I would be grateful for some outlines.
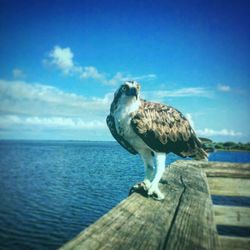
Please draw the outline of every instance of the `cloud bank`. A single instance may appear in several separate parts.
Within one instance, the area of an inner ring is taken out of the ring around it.
[[[196,130],[197,134],[201,136],[229,136],[231,137],[242,136],[242,133],[241,132],[237,132],[233,130],[227,129],[224,128],[220,130],[217,130],[206,128],[202,130]]]
[[[74,129],[82,130],[83,129],[102,129],[106,128],[106,126],[105,122],[98,120],[91,121],[87,121],[81,118],[63,117],[47,117],[29,116],[7,115],[2,115],[4,116],[0,116],[0,118],[1,128],[5,128],[6,129],[10,127],[20,128],[20,126],[24,128],[28,126],[32,126],[33,129],[38,127],[39,129],[43,128],[56,129],[58,130],[63,129],[67,130]]]
[[[127,80],[151,80],[156,78],[156,74],[149,74],[138,76],[134,76],[129,74],[125,74],[120,72],[115,73],[111,78],[108,74],[99,71],[96,67],[92,66],[83,66],[77,65],[74,61],[74,55],[70,47],[63,48],[59,46],[56,46],[49,52],[48,57],[44,61],[46,64],[55,66],[58,69],[65,75],[77,75],[81,79],[92,79],[106,85],[116,85]]]
[[[201,129],[197,129],[195,128],[195,124],[191,113],[187,113],[186,116],[190,124],[195,131],[198,136],[202,136],[211,137],[217,136],[234,137],[238,137],[243,135],[242,132],[237,132],[231,129],[223,128],[219,130],[215,130],[210,128]]]
[[[106,94],[103,98],[91,97],[86,97],[72,93],[65,92],[55,87],[49,85],[45,85],[38,83],[33,83],[31,84],[24,81],[14,81],[0,80],[0,92],[1,102],[0,111],[3,113],[19,114],[28,115],[48,115],[77,116],[85,114],[86,111],[92,112],[95,111],[102,112],[105,110],[107,110],[112,98],[113,94],[111,93]]]
[[[78,130],[78,136],[82,134],[82,139],[88,138],[86,133],[90,130],[93,132],[97,131],[102,132],[104,136],[108,136],[108,133],[105,120],[107,115],[109,112],[109,107],[113,97],[113,93],[108,93],[101,98],[95,97],[86,97],[72,93],[65,92],[55,87],[38,83],[28,83],[24,81],[12,81],[0,80],[0,97],[1,101],[0,110],[0,134],[3,138],[5,132],[19,133],[23,131],[36,131],[38,136],[39,134],[47,131],[55,130],[73,131]]]
[[[110,104],[113,98],[113,93],[108,93],[102,97],[87,97],[73,93],[69,93],[52,86],[39,83],[28,83],[25,81],[14,81],[0,80],[0,134],[1,138],[5,138],[6,135],[11,134],[18,135],[24,133],[32,132],[35,136],[39,138],[38,134],[51,133],[56,130],[58,135],[62,132],[62,138],[64,138],[66,132],[71,135],[75,134],[74,139],[87,139],[91,132],[91,138],[100,140],[108,139],[112,139],[106,125],[105,119],[109,111]],[[216,136],[233,137],[242,136],[242,133],[230,129],[224,128],[216,130],[210,128],[200,129],[196,129],[195,123],[191,113],[187,113],[186,116],[191,125],[195,129],[198,136],[204,136],[211,137]],[[169,95],[179,97],[199,93],[205,91],[202,89],[181,89],[171,93],[168,92]]]
[[[186,88],[175,89],[169,90],[159,90],[147,91],[143,92],[143,98],[150,99],[157,101],[161,101],[165,98],[170,97],[174,98],[185,97],[204,97],[208,98],[212,97],[212,92],[209,90],[205,88],[201,87],[188,87]]]

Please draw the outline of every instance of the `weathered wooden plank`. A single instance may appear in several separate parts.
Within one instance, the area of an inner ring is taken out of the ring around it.
[[[202,170],[191,166],[187,166],[187,162],[181,162],[183,163],[172,164],[172,179],[175,176],[180,176],[180,181],[184,188],[183,193],[178,208],[178,213],[172,226],[172,230],[168,234],[168,244],[165,249],[215,249],[218,247],[216,230],[215,230],[212,211],[212,206],[206,176]]]
[[[206,166],[208,167],[204,167],[204,169],[208,177],[220,177],[239,178],[250,179],[250,164],[246,164],[226,163],[220,163],[216,162],[218,163],[211,163]]]
[[[65,245],[62,249],[156,249],[158,246],[165,228],[169,227],[177,204],[178,197],[181,193],[177,189],[175,193],[176,197],[176,203],[170,201],[174,198],[170,192],[168,198],[164,201],[165,205],[169,203],[165,210],[162,209],[163,204],[152,199],[147,199],[136,193],[131,196],[103,217],[93,225],[87,229],[74,240]]]
[[[165,200],[161,202],[148,198],[142,196],[136,193],[129,197],[87,229],[81,233],[74,239],[62,247],[62,249],[86,249],[90,250],[95,249],[141,249],[145,250],[150,249],[213,249],[217,248],[218,240],[213,220],[212,205],[204,172],[200,169],[189,165],[189,160],[186,163],[174,164],[166,171],[162,180],[161,189],[165,195]]]
[[[250,180],[248,179],[234,178],[212,177],[208,177],[208,182],[210,190],[210,193],[215,195],[234,196],[244,196],[249,197],[250,195]]]
[[[233,169],[250,170],[250,163],[239,163],[221,162],[216,162],[196,161],[190,161],[190,165],[200,168],[208,169],[206,168],[213,169],[221,168],[228,169]],[[183,162],[185,160],[178,160],[177,163],[179,162]]]
[[[216,168],[231,169],[238,169],[248,171],[250,171],[250,163],[238,163],[222,162],[203,162],[205,163],[201,163],[201,167],[205,168],[218,169]],[[196,162],[195,164],[197,164]]]
[[[190,161],[190,165],[194,166],[195,167],[204,169],[208,177],[221,177],[240,178],[249,179],[250,177],[250,163],[238,163],[220,162],[216,162],[196,161]],[[178,160],[176,163],[178,164],[186,161],[182,160]]]
[[[219,236],[220,245],[220,249],[223,250],[249,250],[250,248],[250,238],[237,237]]]
[[[241,207],[229,206],[225,206],[215,205],[217,206],[213,206],[215,218],[215,223],[217,224],[224,225],[243,226],[250,227],[250,208],[248,207]]]
[[[236,169],[228,168],[207,168],[203,169],[205,170],[207,177],[220,177],[237,178],[246,179],[250,179],[250,171],[245,169],[235,168]]]

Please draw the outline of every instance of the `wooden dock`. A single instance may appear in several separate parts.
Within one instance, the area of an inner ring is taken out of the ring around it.
[[[246,237],[232,237],[219,235],[217,231],[217,225],[250,227],[250,207],[241,207],[214,205],[212,203],[211,195],[234,196],[239,196],[250,197],[250,164],[241,164],[214,162],[182,161],[177,161],[167,168],[161,181],[160,188],[165,195],[165,201],[156,201],[151,198],[147,198],[138,193],[134,193],[73,239],[59,249],[64,250],[74,249],[91,250],[103,249],[122,250],[138,249],[145,250],[164,249],[173,250],[178,249],[182,250],[219,249],[223,249],[228,250],[233,249],[250,250],[250,238]]]

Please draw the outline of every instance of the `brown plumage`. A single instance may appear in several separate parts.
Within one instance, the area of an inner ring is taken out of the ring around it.
[[[137,112],[131,113],[131,125],[133,128],[135,133],[151,148],[155,151],[168,153],[172,152],[182,157],[192,157],[201,158],[207,157],[207,153],[203,149],[200,141],[186,118],[179,111],[172,107],[167,105],[141,100],[141,105]],[[133,154],[137,154],[137,151],[121,136],[117,132],[113,116],[109,115],[107,118],[107,124],[113,136],[119,143],[123,147]]]
[[[148,102],[142,100],[141,105],[138,111],[133,114],[133,118],[131,120],[131,125],[136,133],[149,147],[156,151],[161,152],[165,152],[167,153],[172,152],[180,156],[185,157],[189,156],[191,157],[198,156],[202,156],[207,157],[206,152],[201,148],[202,146],[200,141],[197,137],[194,131],[190,125],[187,119],[177,110],[170,106],[158,103]]]
[[[108,115],[106,121],[111,133],[115,139],[116,139],[118,143],[128,151],[133,154],[137,154],[137,152],[123,137],[118,134],[116,129],[115,124],[114,117],[112,115]]]
[[[158,200],[164,199],[164,195],[160,190],[158,185],[161,177],[164,171],[165,165],[166,154],[172,152],[183,157],[194,157],[200,160],[207,160],[207,154],[203,149],[200,141],[195,134],[188,121],[179,111],[170,106],[158,103],[148,102],[139,98],[140,94],[140,85],[134,81],[125,81],[115,93],[113,102],[111,103],[110,113],[107,118],[107,124],[114,138],[126,149],[133,154],[139,153],[144,163],[145,171],[145,177],[142,185],[135,185],[134,188],[137,189],[143,186],[149,196],[152,196]]]

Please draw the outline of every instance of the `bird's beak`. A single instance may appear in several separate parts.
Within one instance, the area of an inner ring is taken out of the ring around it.
[[[130,87],[128,94],[126,95],[131,96],[135,96],[137,101],[138,97],[138,92],[137,88],[133,88],[135,87],[131,88]]]

